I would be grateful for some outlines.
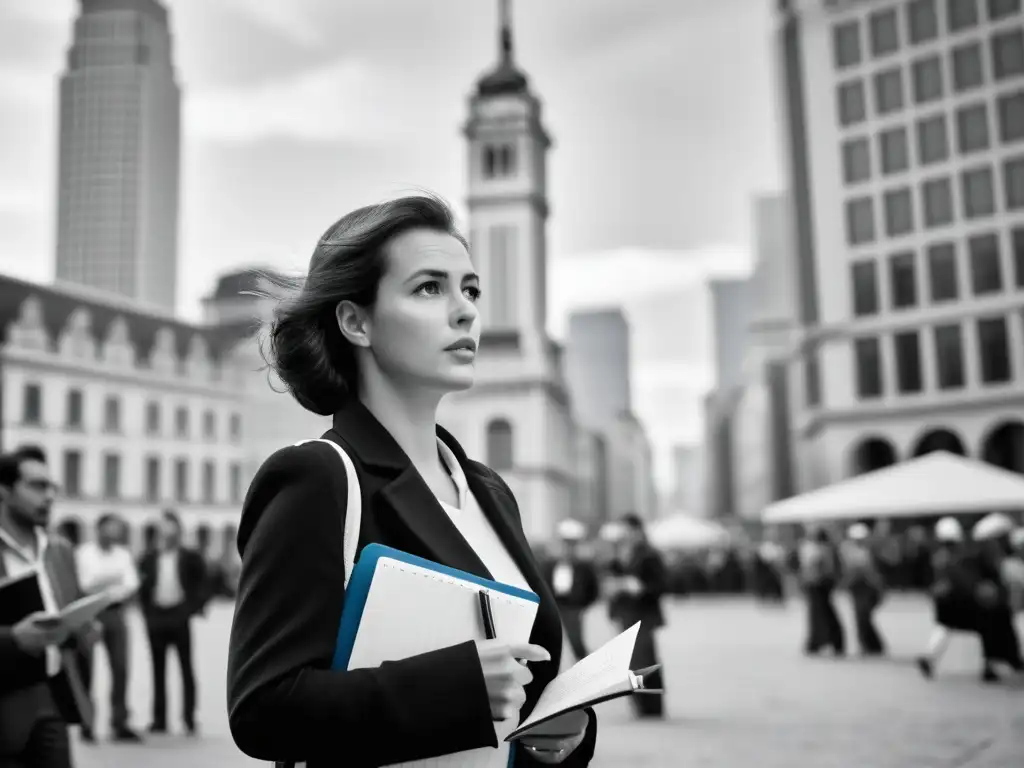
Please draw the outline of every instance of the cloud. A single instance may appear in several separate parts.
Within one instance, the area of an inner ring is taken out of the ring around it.
[[[27,2],[23,0],[0,0],[0,18],[10,18],[56,25],[66,25],[69,19],[73,16],[75,3],[70,0],[47,0],[32,2]]]
[[[245,17],[251,22],[281,35],[298,44],[305,45],[315,45],[324,39],[324,31],[302,9],[302,3],[291,0],[260,0],[256,2],[249,0],[220,0],[220,2],[234,12]]]
[[[378,144],[409,139],[409,116],[417,112],[417,105],[411,103],[409,84],[362,60],[347,58],[285,78],[238,87],[202,89],[190,93],[185,102],[185,129],[193,138],[237,142],[249,142],[282,137],[313,142],[349,141]],[[418,124],[417,133],[425,127]]]
[[[55,96],[55,81],[52,73],[17,68],[6,64],[0,71],[0,115],[13,107],[18,109],[33,108],[46,108],[53,104]]]

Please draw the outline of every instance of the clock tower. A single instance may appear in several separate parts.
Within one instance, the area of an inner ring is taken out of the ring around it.
[[[572,513],[575,487],[575,430],[562,369],[562,348],[547,335],[546,277],[547,269],[547,152],[552,143],[541,121],[542,102],[531,93],[526,75],[514,63],[509,0],[500,0],[499,59],[497,66],[478,81],[469,101],[469,116],[463,130],[467,140],[469,235],[472,255],[482,283],[482,332],[475,387],[445,399],[440,416],[443,423],[458,437],[470,456],[482,460],[502,475],[518,499],[527,536],[536,541],[552,537],[556,522]]]

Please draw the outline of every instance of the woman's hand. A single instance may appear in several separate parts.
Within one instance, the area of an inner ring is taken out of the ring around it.
[[[509,719],[517,719],[521,708],[526,699],[525,686],[532,681],[533,676],[529,669],[519,661],[549,661],[551,657],[548,651],[541,646],[526,643],[522,644],[510,644],[497,640],[484,640],[476,642],[493,718],[498,721]]]
[[[565,760],[584,740],[590,717],[585,710],[574,710],[537,726],[522,736],[519,740],[533,759],[545,764],[558,764]]]

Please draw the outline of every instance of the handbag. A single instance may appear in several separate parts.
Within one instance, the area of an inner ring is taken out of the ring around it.
[[[344,448],[332,441],[320,438],[300,441],[295,446],[313,442],[325,443],[335,450],[341,460],[345,470],[347,479],[347,500],[343,539],[344,585],[347,590],[358,551],[362,509],[360,484],[354,464]],[[275,768],[306,768],[307,762],[276,761]]]

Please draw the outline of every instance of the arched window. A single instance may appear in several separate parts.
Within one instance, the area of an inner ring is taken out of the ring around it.
[[[516,170],[516,162],[515,147],[512,145],[503,145],[500,151],[501,153],[500,172],[502,176],[511,176],[515,174]]]
[[[495,419],[488,424],[486,432],[486,453],[488,466],[496,471],[511,470],[514,466],[513,437],[513,431],[511,423],[504,419]]]
[[[496,176],[498,168],[498,160],[496,148],[492,146],[485,146],[483,152],[483,174],[485,178],[492,178]]]

